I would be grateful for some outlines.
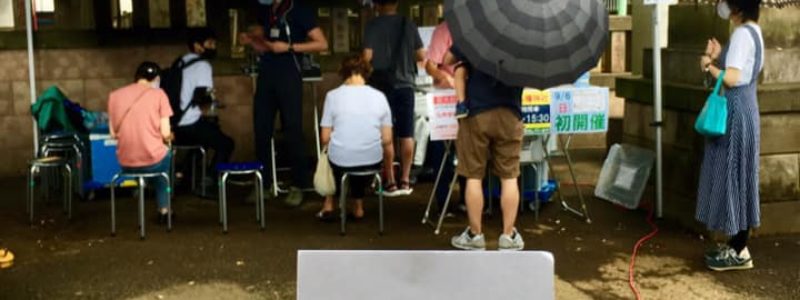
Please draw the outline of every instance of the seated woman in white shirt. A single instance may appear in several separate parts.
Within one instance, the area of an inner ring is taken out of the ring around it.
[[[343,61],[339,74],[345,82],[339,87],[329,92],[326,97],[321,125],[321,143],[328,148],[329,158],[336,183],[339,184],[344,173],[371,170],[381,170],[383,160],[391,162],[393,156],[392,131],[392,115],[386,98],[382,93],[366,84],[366,78],[371,74],[371,65],[360,56],[351,56]],[[364,218],[363,199],[371,178],[367,177],[349,177],[349,192],[355,203],[348,217],[358,220]],[[334,221],[336,217],[333,195],[325,198],[322,210],[316,215],[321,221]],[[337,196],[341,189],[337,187]]]

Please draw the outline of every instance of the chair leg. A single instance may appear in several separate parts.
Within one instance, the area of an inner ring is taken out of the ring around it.
[[[68,163],[65,167],[67,180],[66,185],[65,191],[66,195],[65,194],[66,199],[67,213],[68,219],[71,220],[72,218],[72,203],[73,187],[73,183],[72,179],[73,177],[73,173],[71,168]]]
[[[111,235],[114,236],[116,235],[116,226],[115,205],[115,190],[116,182],[118,179],[118,175],[116,175],[112,178],[111,183],[111,188],[110,186],[111,194]]]
[[[263,182],[263,178],[259,170],[255,172],[257,180],[256,182],[258,186],[257,202],[260,203],[260,213],[261,231],[265,230],[265,208],[264,197]]]
[[[380,191],[378,195],[379,209],[379,235],[383,235],[384,231],[384,197],[382,191]],[[375,179],[380,187],[382,187],[382,181],[380,176],[377,172],[375,175]]]
[[[145,216],[144,218],[145,212],[144,204],[145,196],[145,181],[143,177],[138,177],[139,188],[139,215],[140,239],[145,240]]]
[[[261,207],[260,194],[260,190],[258,185],[259,181],[258,178],[257,173],[253,173],[254,185],[253,187],[254,191],[253,191],[256,198],[255,200],[256,216],[256,223],[259,223],[261,220],[261,211],[263,208]]]
[[[169,177],[170,176],[165,173],[161,173],[161,176],[166,180],[167,198],[167,232],[171,232],[172,230],[172,193],[171,182]]]
[[[28,188],[29,194],[27,206],[27,210],[29,214],[29,221],[31,225],[33,225],[34,213],[35,191],[35,175],[38,169],[36,166],[32,166],[29,173],[29,181]]]
[[[347,184],[348,174],[345,173],[342,177],[340,187],[340,197],[339,201],[340,217],[341,228],[340,229],[340,235],[346,235],[346,210],[347,188]]]
[[[223,199],[226,195],[224,188],[223,189],[224,184],[222,180],[222,177],[223,173],[218,173],[218,182],[217,182],[219,190],[220,191],[218,197],[219,195],[218,202],[219,224],[222,225],[223,221],[223,214],[222,207]]]
[[[207,196],[206,192],[207,193],[205,177],[207,169],[207,154],[205,149],[201,147],[200,152],[201,150],[201,173],[200,180],[201,189],[200,193],[203,197]]]
[[[191,163],[191,174],[192,178],[191,183],[191,188],[192,192],[196,192],[197,180],[197,176],[196,172],[197,166],[197,161],[198,159],[196,154],[192,152]]]
[[[227,233],[228,231],[228,226],[227,205],[227,201],[226,196],[223,196],[221,205],[223,213],[223,233]],[[220,191],[220,192],[224,194],[226,190],[226,184],[229,173],[224,173],[222,176]]]

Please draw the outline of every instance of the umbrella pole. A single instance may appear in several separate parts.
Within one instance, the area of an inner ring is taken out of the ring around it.
[[[654,6],[653,13],[653,26],[654,30],[653,34],[654,40],[653,54],[654,72],[654,121],[652,126],[655,127],[656,135],[655,147],[656,151],[656,214],[657,218],[663,218],[663,170],[662,131],[663,122],[662,117],[662,73],[661,48],[660,11],[663,4],[659,3]]]
[[[36,100],[36,91],[35,70],[33,40],[33,27],[32,16],[33,14],[31,0],[25,0],[26,31],[27,37],[28,67],[31,104],[34,104]],[[32,117],[33,119],[33,145],[34,157],[38,156],[38,127],[36,119]]]

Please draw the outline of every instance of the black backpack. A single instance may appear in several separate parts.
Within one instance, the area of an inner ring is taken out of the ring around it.
[[[186,62],[184,62],[182,57],[180,57],[174,61],[170,68],[164,69],[160,75],[161,79],[160,87],[165,91],[169,99],[170,105],[173,111],[173,115],[170,119],[171,126],[177,126],[188,108],[193,105],[189,105],[186,109],[181,109],[181,95],[183,80],[183,73],[184,69],[204,59],[199,57]]]

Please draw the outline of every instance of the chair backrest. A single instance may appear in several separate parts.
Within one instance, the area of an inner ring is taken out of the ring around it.
[[[306,251],[300,250],[298,256],[297,300],[320,299],[341,300],[380,299],[555,299],[554,258],[549,252],[475,252],[453,251]]]

